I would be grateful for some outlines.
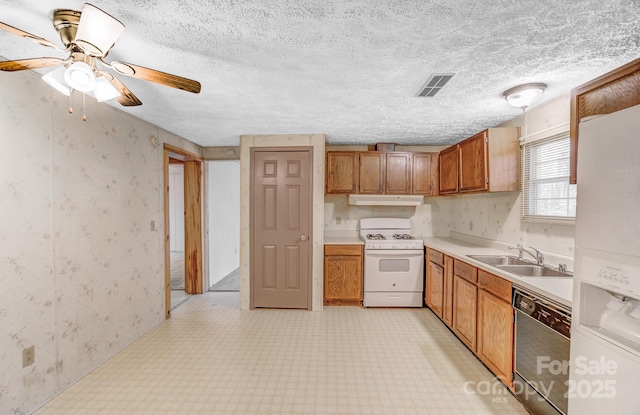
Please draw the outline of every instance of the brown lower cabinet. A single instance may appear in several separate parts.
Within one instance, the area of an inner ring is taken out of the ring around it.
[[[427,248],[427,253],[425,259],[426,266],[425,285],[425,302],[430,309],[450,327],[452,323],[453,307],[453,300],[452,296],[453,284],[453,258],[433,249]]]
[[[427,249],[425,259],[426,266],[425,283],[425,302],[430,309],[439,317],[442,318],[444,294],[444,254],[438,251],[428,248]]]
[[[452,257],[445,255],[444,260],[444,292],[442,319],[447,326],[451,327],[453,322],[453,263],[454,261]]]
[[[363,297],[363,245],[325,245],[324,260],[324,305],[357,305],[361,304]]]
[[[514,314],[511,303],[512,293],[512,286],[509,281],[440,252],[431,248],[427,247],[426,259],[427,263],[425,281],[425,303],[454,333],[506,386],[513,387]]]
[[[478,281],[477,344],[477,354],[486,366],[508,386],[512,388],[514,335],[514,312],[511,304],[512,286],[510,282],[492,274],[479,269],[478,274]]]
[[[453,321],[452,328],[454,332],[462,342],[466,344],[472,351],[476,352],[477,306],[477,269],[474,267],[465,263],[454,259],[453,294]]]

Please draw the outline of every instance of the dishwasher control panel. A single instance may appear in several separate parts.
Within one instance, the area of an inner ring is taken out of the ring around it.
[[[515,310],[529,316],[544,325],[559,333],[567,338],[570,338],[571,318],[570,313],[543,300],[514,289],[513,306]]]

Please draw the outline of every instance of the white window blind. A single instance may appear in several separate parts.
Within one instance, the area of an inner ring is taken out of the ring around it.
[[[576,206],[576,185],[569,184],[570,166],[570,144],[568,132],[524,144],[522,154],[522,184],[523,188],[522,203],[522,219],[533,221],[537,220],[567,222],[575,222]]]

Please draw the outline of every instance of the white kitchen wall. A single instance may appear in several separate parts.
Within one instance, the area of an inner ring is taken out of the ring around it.
[[[240,164],[238,160],[230,161],[208,161],[208,175],[207,192],[208,206],[209,270],[209,286],[214,285],[239,266],[240,213]]]
[[[563,261],[571,263],[567,258],[573,258],[574,226],[525,222],[520,220],[520,207],[521,200],[519,192],[507,192],[503,193],[481,194],[425,198],[425,205],[417,207],[386,207],[350,206],[346,195],[325,195],[325,231],[356,231],[359,219],[365,217],[382,216],[410,218],[415,235],[448,237],[453,232],[490,241],[496,241],[512,244],[520,243],[524,245],[536,247],[547,253],[563,257]],[[500,126],[521,127],[521,136],[545,135],[545,131],[568,129],[570,110],[570,97],[566,96],[529,110]],[[421,151],[415,147],[412,151]]]
[[[81,121],[80,96],[74,93],[74,114],[68,114],[69,101],[42,81],[36,72],[27,71],[0,76],[0,87],[0,218],[0,414],[28,414],[164,320],[163,185],[162,142],[197,153],[200,149],[190,142],[87,97],[87,122]],[[35,364],[22,368],[22,350],[35,345]]]
[[[184,205],[184,164],[169,164],[169,211],[170,233],[170,251],[184,252],[185,241],[185,233],[184,224],[185,220]]]

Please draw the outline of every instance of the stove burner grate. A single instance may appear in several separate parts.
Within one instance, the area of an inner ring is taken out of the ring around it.
[[[369,240],[384,240],[387,238],[383,235],[378,233],[379,234],[367,234],[366,237]]]
[[[415,240],[416,238],[408,234],[393,234],[393,238],[399,240]]]

